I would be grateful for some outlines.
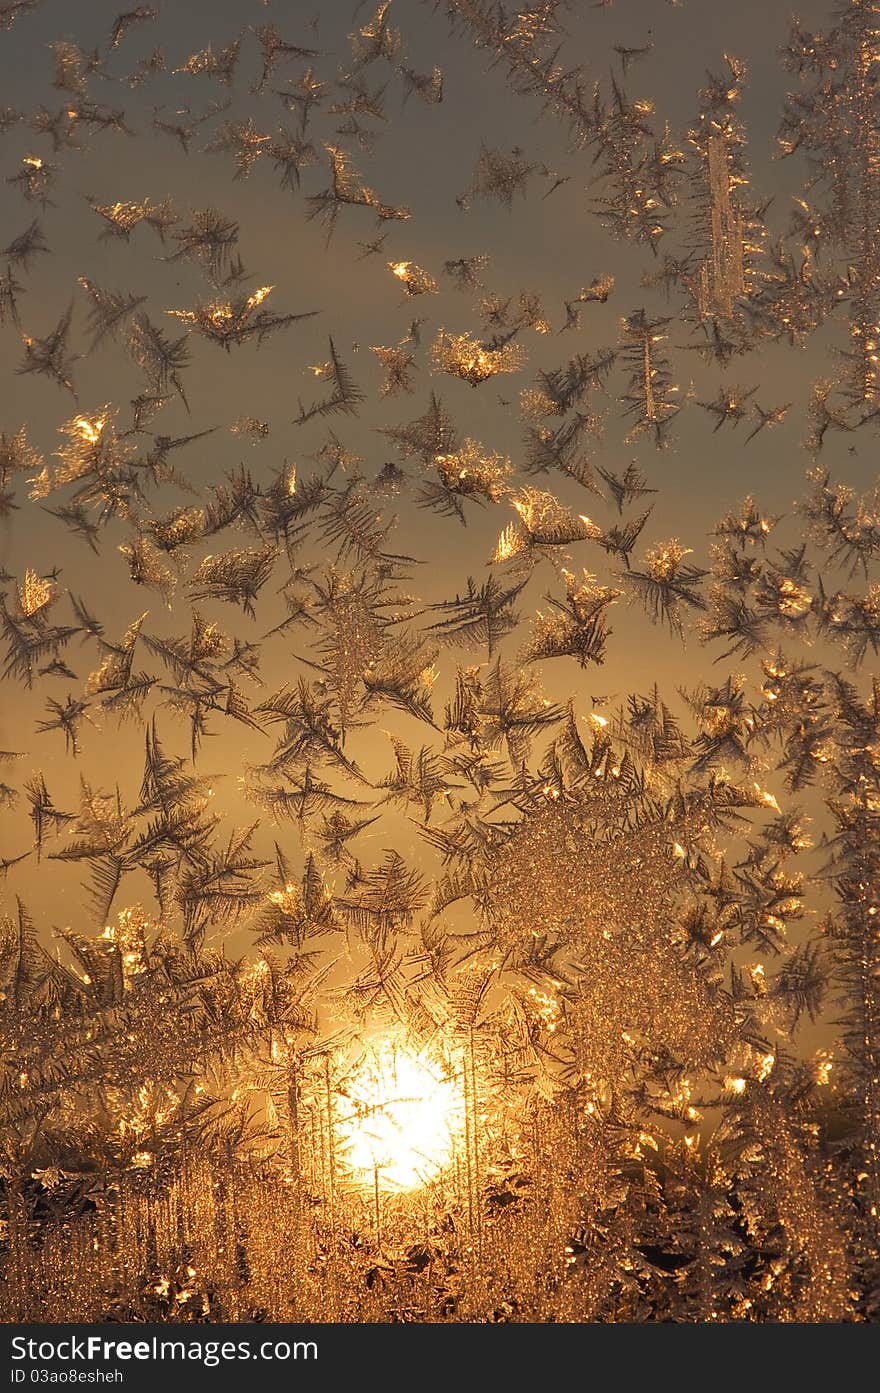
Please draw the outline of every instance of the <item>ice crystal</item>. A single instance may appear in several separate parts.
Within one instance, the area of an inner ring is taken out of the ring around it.
[[[880,2],[852,0],[819,33],[794,22],[777,72],[781,194],[768,184],[769,38],[743,22],[742,56],[692,57],[711,37],[695,5],[686,45],[662,6],[645,33],[625,7],[449,0],[438,6],[341,6],[194,37],[174,6],[138,5],[99,22],[81,5],[47,49],[36,0],[0,5],[0,31],[15,28],[3,85],[10,219],[0,254],[0,324],[10,385],[0,426],[0,659],[4,696],[0,942],[0,1315],[8,1321],[874,1322],[880,1314],[880,684],[880,494],[868,467],[880,410]],[[761,100],[748,104],[746,59],[761,71]]]

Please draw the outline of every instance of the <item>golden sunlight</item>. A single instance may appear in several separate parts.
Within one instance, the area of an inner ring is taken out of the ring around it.
[[[414,1190],[432,1182],[452,1160],[464,1126],[463,1100],[460,1085],[441,1057],[409,1048],[385,1037],[372,1044],[337,1091],[335,1130],[339,1157],[356,1184],[388,1190]]]

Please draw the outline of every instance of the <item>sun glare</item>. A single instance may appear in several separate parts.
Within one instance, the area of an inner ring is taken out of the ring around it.
[[[433,1182],[454,1156],[457,1140],[463,1129],[463,1107],[460,1087],[442,1060],[404,1047],[395,1042],[379,1041],[370,1046],[337,1093],[335,1130],[339,1157],[357,1184],[389,1190],[412,1190]]]

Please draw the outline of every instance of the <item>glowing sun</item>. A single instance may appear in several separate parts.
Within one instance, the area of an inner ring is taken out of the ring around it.
[[[337,1092],[335,1128],[338,1155],[357,1184],[389,1190],[412,1190],[431,1183],[452,1160],[463,1125],[463,1106],[460,1086],[441,1059],[402,1046],[392,1041],[378,1041],[368,1048]]]

